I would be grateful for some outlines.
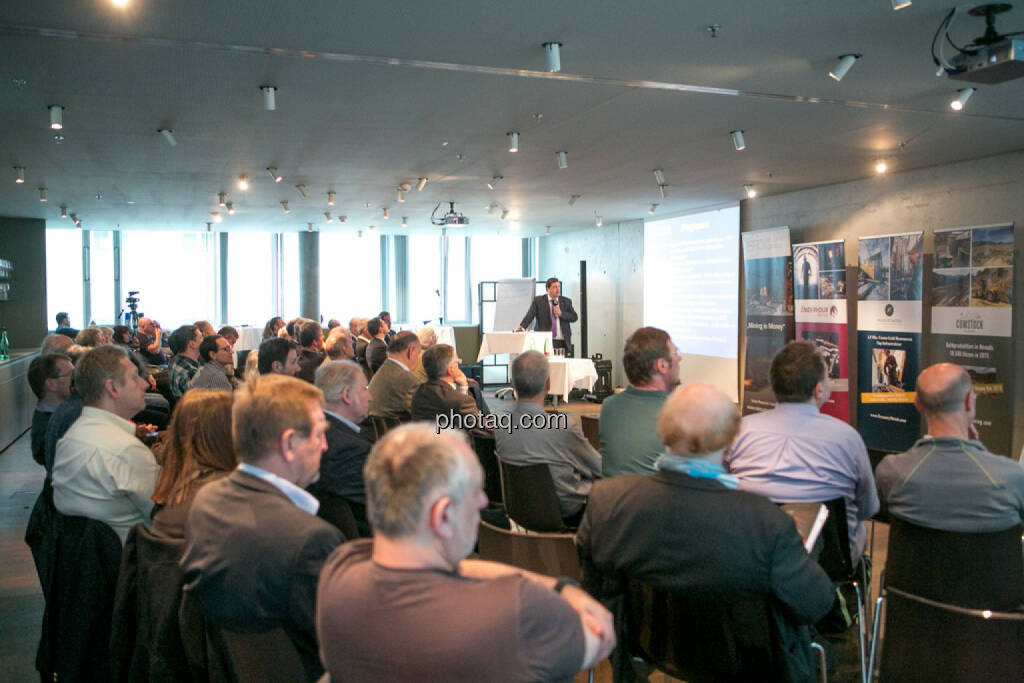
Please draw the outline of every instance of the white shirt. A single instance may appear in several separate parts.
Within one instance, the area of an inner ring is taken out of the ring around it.
[[[244,462],[239,464],[237,469],[264,480],[276,487],[298,507],[312,515],[316,516],[319,506],[319,502],[312,494],[281,477],[262,468]]]
[[[105,522],[117,532],[123,543],[130,529],[137,523],[149,524],[153,503],[151,498],[160,470],[152,453],[135,435],[135,424],[103,409],[85,406],[81,415],[57,443],[52,476],[54,503],[57,510],[66,515],[83,516]]]

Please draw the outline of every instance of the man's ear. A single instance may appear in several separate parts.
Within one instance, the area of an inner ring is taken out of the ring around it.
[[[450,496],[444,496],[440,498],[431,506],[429,516],[429,523],[432,531],[438,536],[442,538],[448,539],[452,537],[452,531],[450,523],[450,512],[453,502]]]
[[[276,361],[272,361],[271,368],[272,372],[277,373],[282,373],[284,368],[283,362]]]
[[[968,393],[965,399],[964,407],[967,412],[971,412],[975,408],[977,395],[975,391],[971,389]]]
[[[106,395],[115,400],[119,395],[120,391],[120,387],[114,378],[107,378],[104,382],[104,391]]]
[[[279,451],[282,458],[285,462],[289,462],[294,461],[295,457],[291,447],[291,439],[297,432],[293,429],[289,428],[284,431],[279,438]]]

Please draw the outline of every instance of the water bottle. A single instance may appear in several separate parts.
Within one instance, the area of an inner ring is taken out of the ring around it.
[[[7,331],[4,325],[0,330],[0,360],[5,360],[9,359],[10,347]]]

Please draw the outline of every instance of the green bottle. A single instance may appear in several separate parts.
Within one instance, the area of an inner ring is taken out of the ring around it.
[[[5,325],[0,332],[0,360],[5,360],[9,359],[10,345]]]

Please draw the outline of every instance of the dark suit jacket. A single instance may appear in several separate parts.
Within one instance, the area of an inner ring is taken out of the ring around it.
[[[800,625],[814,623],[828,612],[836,596],[828,576],[806,552],[792,519],[765,497],[728,489],[713,479],[694,478],[682,473],[659,471],[652,475],[625,475],[597,481],[592,488],[577,537],[586,590],[619,609],[626,575],[657,588],[690,595],[771,596],[788,620],[788,642],[802,641],[804,654],[810,638]],[[629,642],[620,634],[620,644]]]
[[[536,320],[536,331],[552,331],[552,318],[547,295],[543,295],[534,298],[529,309],[519,325],[527,329],[531,322]],[[558,296],[559,306],[562,313],[559,321],[563,338],[567,346],[571,346],[571,336],[570,323],[578,321],[578,316],[572,306],[572,301],[568,297]]]
[[[459,414],[465,416],[471,415],[475,416],[479,414],[479,410],[473,397],[467,394],[460,393],[445,381],[439,379],[426,381],[418,387],[412,398],[411,405],[411,418],[415,421],[422,421],[435,422],[438,415]],[[492,436],[491,431],[481,428],[475,428],[467,431],[471,433],[486,436]]]
[[[366,348],[365,353],[366,359],[366,363],[372,373],[376,373],[381,366],[388,358],[386,342],[378,338],[372,338]]]
[[[299,354],[297,361],[300,367],[300,369],[295,376],[310,383],[314,383],[316,370],[324,360],[324,355],[318,352],[303,348],[301,348]]]
[[[280,627],[287,632],[304,658],[315,666],[318,660],[314,618],[316,586],[321,565],[332,550],[344,540],[340,532],[330,524],[300,509],[272,484],[250,474],[236,470],[228,476],[203,486],[195,496],[186,530],[186,550],[181,562],[185,588],[198,598],[204,615],[211,626],[239,632],[261,632]]]
[[[362,470],[373,444],[331,414],[324,412],[328,422],[328,429],[326,433],[327,449],[321,457],[319,481],[311,488],[320,489],[358,503],[365,503],[365,490]]]

